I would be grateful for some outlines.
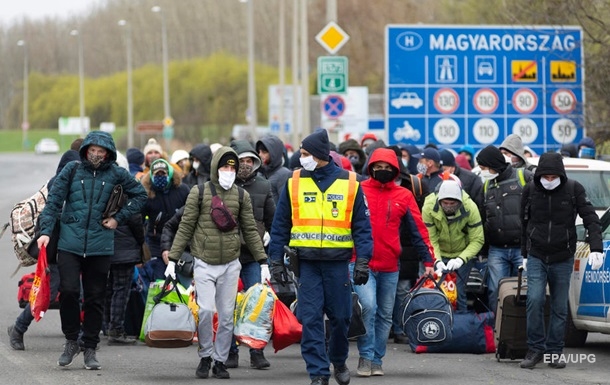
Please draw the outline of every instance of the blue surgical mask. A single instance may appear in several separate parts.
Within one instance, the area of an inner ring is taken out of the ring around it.
[[[153,178],[153,188],[158,191],[163,191],[168,185],[169,181],[169,177],[165,175],[154,175]]]

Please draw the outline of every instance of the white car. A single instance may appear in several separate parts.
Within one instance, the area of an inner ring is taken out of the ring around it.
[[[417,109],[423,106],[423,100],[414,92],[402,92],[399,97],[391,100],[391,104],[393,107],[398,109],[404,107],[411,107]]]
[[[35,146],[35,153],[38,154],[55,154],[59,152],[60,151],[60,147],[56,140],[51,138],[42,138]]]

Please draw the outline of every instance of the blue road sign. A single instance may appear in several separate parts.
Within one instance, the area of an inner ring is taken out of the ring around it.
[[[341,96],[335,95],[330,95],[324,99],[323,104],[323,108],[324,114],[331,118],[338,118],[344,114],[346,106],[345,102]]]
[[[456,150],[467,143],[478,150],[489,144],[499,145],[505,137],[513,133],[520,135],[524,143],[539,153],[560,148],[562,144],[577,142],[584,136],[583,105],[584,100],[583,79],[583,56],[582,29],[576,26],[560,27],[532,26],[445,26],[391,25],[386,27],[385,109],[386,127],[390,144],[405,141],[421,146],[431,142]]]

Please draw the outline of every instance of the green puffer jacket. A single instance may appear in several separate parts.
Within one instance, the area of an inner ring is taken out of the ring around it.
[[[47,203],[40,216],[41,235],[51,235],[56,222],[55,218],[61,213],[61,225],[58,249],[83,256],[110,256],[114,254],[114,230],[105,228],[102,224],[102,216],[115,184],[121,184],[129,199],[120,211],[114,217],[119,224],[124,223],[132,216],[139,213],[146,201],[147,195],[141,184],[125,169],[116,164],[116,149],[112,138],[107,132],[93,131],[86,136],[79,151],[81,162],[72,162],[66,165],[57,177],[49,194]],[[97,168],[93,168],[86,156],[89,145],[97,145],[108,150],[108,156]],[[70,184],[72,169],[77,168]]]
[[[466,192],[462,192],[462,199],[463,203],[456,218],[449,223],[437,200],[437,194],[430,194],[425,200],[422,210],[422,218],[428,230],[431,243],[434,249],[435,259],[440,261],[441,257],[450,258],[459,257],[466,262],[475,257],[482,247],[484,243],[484,233],[480,214],[477,206]]]
[[[194,185],[188,196],[181,221],[169,254],[169,260],[178,261],[189,241],[191,254],[196,257],[211,265],[219,265],[228,263],[239,258],[241,245],[240,230],[243,235],[244,239],[256,261],[265,261],[267,257],[255,222],[250,195],[244,190],[242,203],[240,208],[238,187],[234,184],[228,191],[219,186],[218,177],[218,164],[222,156],[228,152],[234,153],[237,160],[237,153],[229,147],[222,147],[214,153],[211,164],[210,181],[205,183],[203,201],[199,207],[199,187]],[[220,231],[213,222],[210,213],[212,198],[210,183],[214,184],[217,194],[231,211],[238,222],[238,226],[233,230],[226,232]]]

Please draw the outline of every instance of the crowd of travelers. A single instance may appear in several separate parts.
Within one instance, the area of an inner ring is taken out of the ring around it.
[[[52,299],[59,290],[61,327],[66,341],[57,365],[68,366],[83,351],[85,369],[101,370],[96,354],[102,333],[110,344],[136,344],[136,337],[127,332],[125,323],[134,276],[146,285],[169,276],[195,288],[198,311],[198,377],[230,378],[229,370],[239,367],[239,350],[233,334],[233,316],[239,279],[245,289],[273,278],[279,282],[286,279],[285,245],[298,252],[297,316],[303,327],[301,351],[312,385],[327,385],[331,374],[340,385],[350,383],[348,331],[352,309],[352,290],[359,296],[366,333],[357,338],[358,360],[356,374],[361,377],[384,376],[383,362],[389,338],[398,344],[409,343],[401,325],[399,306],[420,275],[457,272],[457,312],[469,311],[465,288],[472,268],[478,269],[486,279],[488,308],[496,311],[499,279],[515,275],[523,264],[529,273],[527,341],[529,350],[520,367],[533,369],[545,353],[562,353],[567,307],[567,291],[573,258],[575,231],[571,213],[577,210],[589,232],[591,251],[590,262],[598,268],[603,257],[599,221],[581,184],[574,182],[576,199],[569,200],[568,180],[562,161],[563,156],[591,157],[596,144],[589,138],[561,150],[542,154],[536,168],[527,161],[536,153],[523,144],[519,135],[510,135],[498,146],[489,145],[477,152],[469,145],[454,151],[429,144],[423,148],[405,143],[389,146],[372,134],[332,144],[325,129],[318,129],[301,141],[297,150],[272,134],[255,141],[233,140],[227,145],[203,143],[168,154],[153,137],[141,149],[130,147],[122,157],[110,135],[96,130],[77,142],[63,155],[50,184],[49,201],[40,215],[39,247],[47,244],[60,217],[58,255],[51,265]],[[230,236],[216,228],[209,214],[216,193],[237,218],[238,236]],[[11,348],[24,351],[24,336],[33,319],[27,306],[8,330]],[[121,184],[129,200],[110,218],[101,217],[114,185]],[[184,252],[194,256],[194,278],[177,275],[176,264]],[[261,349],[249,349],[250,367],[261,370],[273,367]],[[547,281],[551,290],[551,317],[545,330],[544,304]],[[211,330],[216,312],[218,325],[216,331]],[[566,363],[551,363],[551,367],[562,368]]]

